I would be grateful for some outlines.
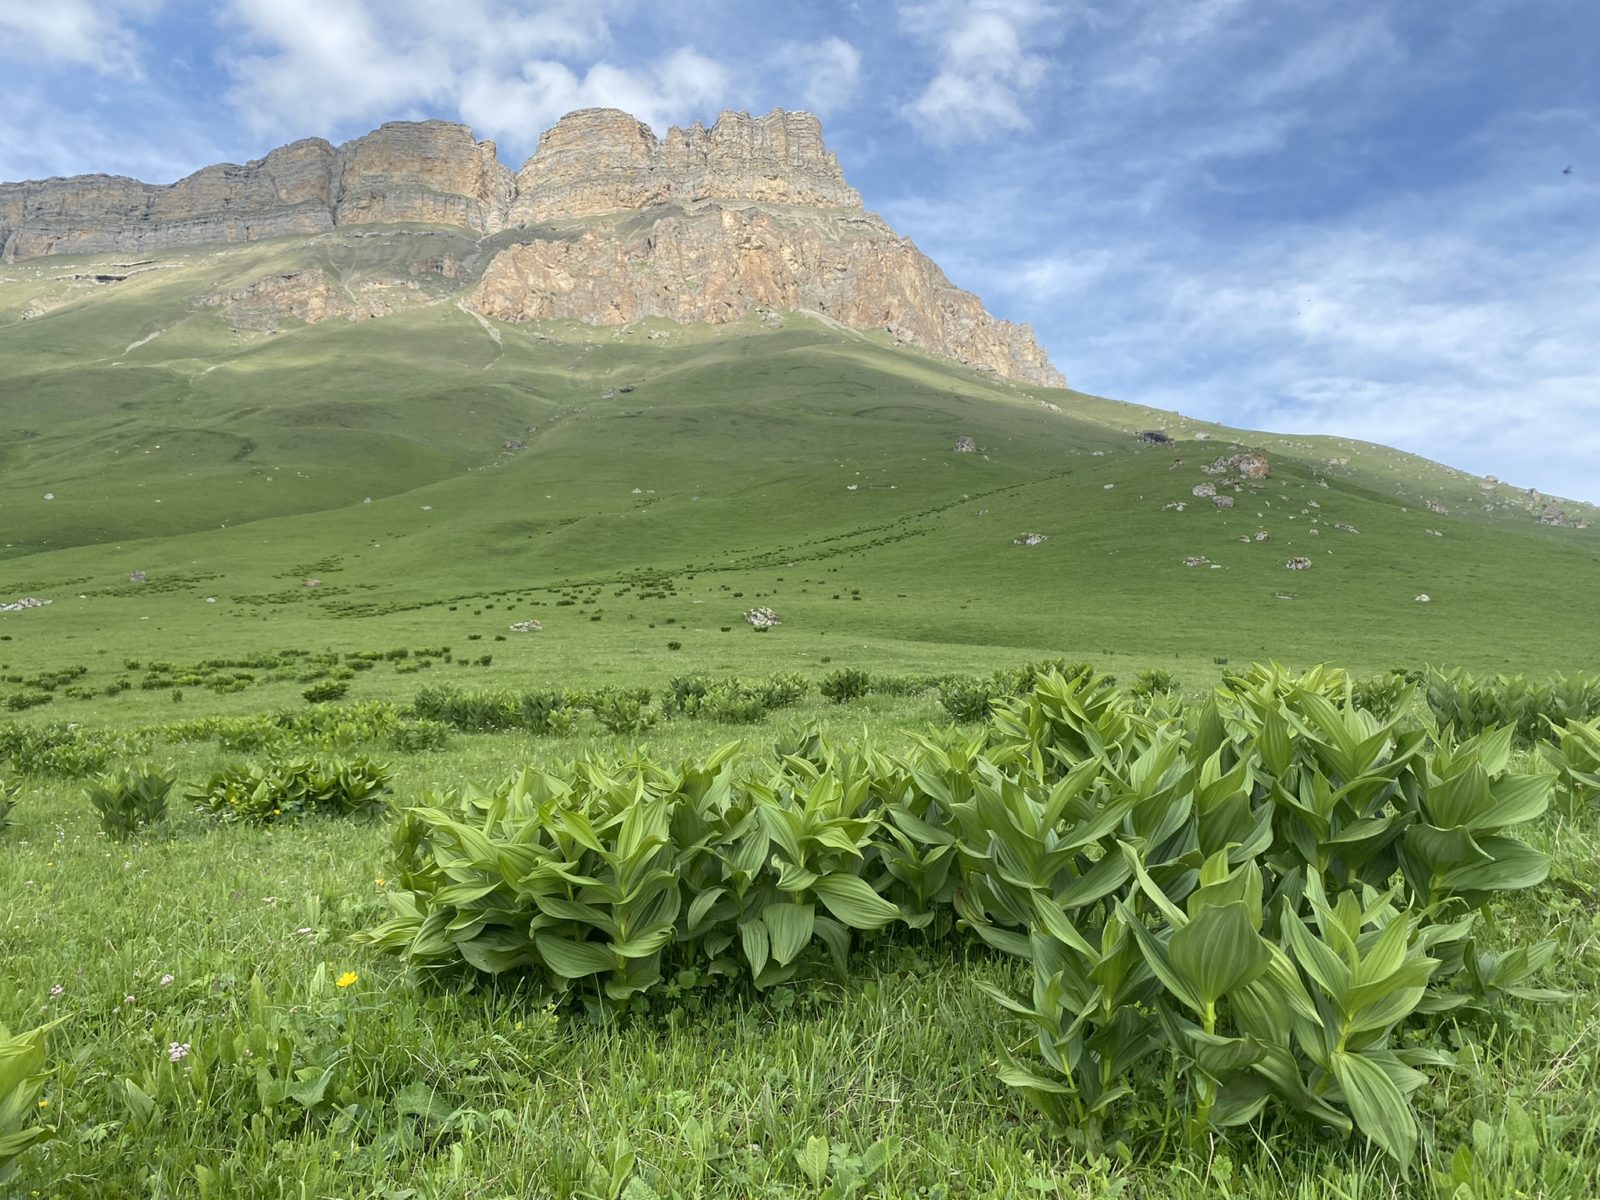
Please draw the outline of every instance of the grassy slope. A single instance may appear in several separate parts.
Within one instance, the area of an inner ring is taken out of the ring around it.
[[[53,596],[51,608],[1,616],[0,669],[21,673],[83,661],[97,686],[120,674],[124,657],[191,659],[287,646],[363,649],[442,644],[494,653],[493,667],[399,677],[387,666],[357,677],[351,697],[404,696],[440,675],[476,685],[661,679],[680,670],[972,670],[1057,652],[1124,672],[1165,664],[1193,683],[1214,675],[1213,657],[1334,658],[1362,670],[1430,660],[1547,671],[1594,664],[1600,633],[1582,621],[1600,580],[1595,531],[1538,528],[1526,500],[1393,450],[1328,439],[1238,435],[1273,455],[1273,478],[1228,514],[1193,500],[1199,465],[1227,452],[1231,431],[1093,397],[1008,386],[815,320],[709,328],[497,327],[500,344],[437,287],[404,315],[241,339],[192,297],[310,264],[355,282],[411,256],[403,237],[345,237],[163,255],[170,268],[105,288],[53,280],[102,258],[0,266],[0,446],[0,597]],[[1496,920],[1564,939],[1558,979],[1586,996],[1467,1042],[1461,1071],[1424,1096],[1429,1167],[1403,1182],[1374,1158],[1291,1126],[1127,1165],[1084,1162],[994,1080],[994,1058],[1022,1035],[975,986],[1017,982],[993,956],[895,951],[843,988],[826,980],[614,1028],[551,1021],[517,992],[435,996],[343,939],[373,917],[385,830],[324,824],[267,835],[179,820],[176,839],[107,855],[75,785],[30,787],[0,859],[0,1016],[13,1026],[64,1014],[50,1094],[67,1136],[29,1159],[22,1187],[57,1196],[195,1195],[197,1167],[218,1173],[218,1196],[452,1196],[613,1194],[603,1177],[621,1139],[664,1195],[809,1196],[794,1156],[815,1135],[857,1156],[887,1136],[903,1149],[867,1195],[1447,1196],[1451,1152],[1476,1146],[1479,1195],[1569,1195],[1595,1184],[1592,903],[1545,892]],[[298,1063],[339,1050],[338,1013],[379,1094],[419,1087],[461,1117],[443,1133],[419,1123],[355,1139],[337,1120],[239,1112],[166,1057],[171,1041],[210,1049],[250,1025],[243,992],[253,971],[279,1014],[299,1014]],[[399,762],[402,800],[434,782],[492,778],[529,755],[586,749],[499,736]],[[873,701],[823,714],[835,729],[889,742],[939,714],[930,701]],[[27,717],[147,724],[175,714],[163,692],[56,703]],[[181,712],[248,711],[295,700],[302,684],[282,682],[223,697],[195,690]],[[1561,876],[1593,874],[1593,820],[1546,831]],[[674,726],[650,735],[664,754],[702,753],[735,731]],[[321,998],[308,995],[317,964],[361,972],[359,988]],[[738,615],[756,602],[780,609],[783,628],[752,637]],[[161,1096],[153,1122],[120,1102],[124,1077]],[[1155,426],[1210,439],[1145,450],[1131,434]],[[217,766],[216,752],[171,750],[186,783]],[[671,573],[677,594],[641,599],[643,569]],[[71,303],[21,323],[21,308],[46,293]],[[547,623],[542,635],[491,640],[527,615]],[[1304,552],[1316,569],[1290,574],[1283,559]],[[1207,555],[1224,569],[1185,569],[1186,555]],[[1026,550],[1010,539],[1036,530],[1051,540]],[[949,452],[963,432],[986,454]]]
[[[73,289],[74,301],[38,319],[0,324],[0,592],[52,596],[52,609],[0,617],[13,667],[43,667],[66,646],[143,646],[152,654],[299,644],[359,647],[410,636],[445,642],[504,630],[505,607],[479,618],[448,605],[461,595],[495,594],[548,621],[545,634],[504,648],[507,669],[603,674],[662,659],[668,617],[687,653],[728,663],[855,657],[875,666],[933,663],[1049,651],[1209,671],[1213,657],[1338,658],[1360,669],[1435,660],[1551,671],[1595,659],[1600,630],[1517,614],[1583,612],[1600,581],[1600,531],[1538,528],[1525,498],[1388,449],[1340,441],[1237,433],[1090,396],[1009,386],[870,338],[791,316],[786,327],[498,327],[499,344],[435,284],[415,295],[420,305],[377,322],[331,321],[270,336],[241,337],[193,299],[273,272],[314,265],[356,284],[460,238],[391,236],[280,242],[169,255],[163,268],[108,287],[50,281],[102,259],[15,264],[0,288],[0,323],[50,289]],[[1273,478],[1226,513],[1188,494],[1233,437],[1273,455]],[[600,623],[548,610],[553,586],[623,579],[645,567],[673,573],[678,597],[642,603],[606,583]],[[720,634],[754,601],[778,607],[786,625],[771,641]],[[1161,424],[1181,440],[1144,449],[1130,433]],[[127,595],[130,569],[164,586]],[[950,452],[961,433],[978,439],[983,455]],[[1311,556],[1314,571],[1285,572],[1290,554]],[[1184,568],[1188,555],[1206,555],[1222,570]],[[1011,544],[1027,531],[1050,536],[1034,549]],[[306,573],[325,579],[317,593],[295,590]]]

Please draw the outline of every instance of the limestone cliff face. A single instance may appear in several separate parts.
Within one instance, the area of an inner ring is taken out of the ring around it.
[[[860,196],[845,181],[837,159],[824,147],[819,122],[809,113],[776,111],[758,119],[743,113],[724,112],[710,130],[698,123],[686,129],[674,128],[659,142],[647,125],[618,110],[592,109],[571,113],[543,135],[538,148],[517,176],[517,197],[510,214],[513,225],[645,208],[674,200],[740,200],[820,208],[861,209]]]
[[[155,186],[120,177],[88,176],[0,186],[0,257],[12,260],[48,255],[108,251],[137,253],[210,242],[235,242],[326,231],[338,225],[409,222],[452,225],[487,233],[501,227],[515,186],[512,174],[498,161],[493,142],[476,142],[466,126],[433,121],[392,123],[338,148],[316,138],[293,143],[247,164],[210,166],[172,185]]]
[[[934,263],[863,208],[811,114],[778,110],[761,117],[727,111],[710,127],[673,128],[661,139],[638,120],[618,110],[590,109],[569,114],[543,135],[535,153],[514,176],[466,126],[438,121],[392,123],[337,148],[319,138],[295,142],[247,164],[212,166],[167,187],[101,175],[0,185],[0,260],[102,252],[148,254],[180,246],[324,233],[342,226],[404,223],[446,226],[485,235],[523,232],[489,262],[467,302],[483,315],[511,321],[557,318],[616,325],[643,316],[724,323],[759,307],[817,312],[854,328],[887,330],[901,341],[1008,378],[1056,386],[1064,384],[1025,326],[997,320],[975,296],[953,287]],[[259,287],[198,302],[221,307],[247,328],[287,318],[382,317],[390,302],[343,296],[324,277],[307,273],[258,281]]]
[[[875,218],[860,214],[845,219],[797,218],[756,209],[709,205],[663,215],[645,228],[628,231],[614,224],[592,227],[575,238],[536,238],[508,248],[494,257],[469,303],[482,314],[506,321],[572,319],[606,325],[622,324],[647,316],[725,324],[759,308],[811,311],[858,329],[886,329],[901,341],[1005,377],[1056,386],[1064,383],[1034,341],[1030,328],[990,317],[976,296],[953,287],[933,262]]]

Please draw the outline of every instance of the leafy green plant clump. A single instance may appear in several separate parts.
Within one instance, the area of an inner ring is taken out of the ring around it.
[[[819,685],[819,690],[823,697],[834,703],[845,703],[865,696],[871,688],[871,678],[866,671],[850,668],[839,668],[824,676]]]
[[[1426,677],[1426,700],[1438,723],[1468,735],[1503,726],[1513,726],[1518,744],[1531,746],[1545,734],[1548,722],[1588,721],[1600,718],[1600,674],[1559,675],[1549,680],[1530,679],[1520,674],[1477,677],[1462,669],[1448,671],[1430,670]]]
[[[349,688],[348,682],[336,679],[329,679],[315,684],[302,691],[302,697],[309,703],[314,704],[332,702],[342,699],[347,695]]]
[[[1540,741],[1539,754],[1557,777],[1557,792],[1563,813],[1574,818],[1600,800],[1600,719],[1586,721],[1568,720],[1563,727],[1550,723],[1555,741]]]
[[[224,769],[188,792],[188,798],[201,811],[225,822],[251,822],[261,824],[291,822],[310,815],[340,816],[370,814],[384,807],[384,795],[391,777],[387,766],[368,757],[323,754],[257,763],[239,763]]]
[[[1532,982],[1554,952],[1547,943],[1490,955],[1477,949],[1475,927],[1497,896],[1539,884],[1549,862],[1511,832],[1545,810],[1554,778],[1512,771],[1509,727],[1462,742],[1440,741],[1399,714],[1384,720],[1350,704],[1343,673],[1256,668],[1180,718],[1153,714],[1094,674],[1044,677],[1027,696],[998,705],[988,729],[921,739],[915,752],[895,758],[806,736],[771,763],[734,766],[737,745],[673,769],[644,759],[526,772],[501,789],[440,792],[406,813],[396,837],[399,866],[391,919],[365,936],[426,969],[532,973],[553,993],[576,992],[592,1003],[623,1004],[672,984],[746,975],[762,988],[790,979],[815,944],[842,974],[853,937],[898,922],[936,937],[960,926],[1031,966],[1031,994],[995,998],[1035,1030],[1035,1056],[1008,1061],[1001,1073],[1068,1136],[1098,1148],[1108,1129],[1144,1110],[1181,1114],[1193,1139],[1274,1110],[1368,1138],[1401,1163],[1411,1162],[1419,1135],[1410,1096],[1451,1059],[1437,1028],[1440,1015],[1552,995]]]
[[[15,1036],[0,1023],[0,1184],[15,1175],[15,1162],[31,1145],[54,1136],[55,1129],[43,1120],[45,1105],[38,1101],[46,1082],[44,1040],[49,1024]]]
[[[12,815],[21,794],[22,786],[21,780],[10,779],[0,776],[0,832],[12,825]]]
[[[124,768],[105,773],[89,785],[85,795],[98,815],[103,833],[117,840],[125,840],[141,830],[165,820],[168,797],[175,782],[174,775],[146,764],[142,767]]]

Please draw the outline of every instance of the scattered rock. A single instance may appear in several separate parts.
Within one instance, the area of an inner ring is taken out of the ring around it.
[[[525,442],[515,439],[506,439],[503,443],[503,450],[510,452],[516,452],[526,450],[527,447]]]
[[[764,631],[777,626],[781,624],[781,620],[774,610],[768,607],[757,607],[743,614],[745,621],[758,631]]]
[[[1202,483],[1192,488],[1192,495],[1198,498],[1212,498],[1216,497],[1217,493],[1215,485],[1208,483]]]
[[[1254,541],[1259,542],[1265,542],[1269,540],[1270,534],[1265,531],[1259,531],[1254,536]]]
[[[43,499],[46,501],[52,501],[56,498],[53,492],[49,492],[44,494]]]
[[[307,588],[317,588],[322,586],[322,581],[318,578],[307,578],[303,580],[303,586]]]
[[[1103,486],[1103,490],[1112,490],[1116,486],[1115,483],[1107,483]]]
[[[1170,443],[1171,438],[1164,430],[1146,430],[1139,433],[1138,437],[1143,443],[1153,445],[1162,445]]]
[[[1425,501],[1428,511],[1441,515],[1448,515],[1448,509],[1439,502],[1432,499]]]
[[[1184,559],[1183,565],[1190,568],[1196,568],[1210,565],[1210,560],[1203,556],[1191,556]]]
[[[135,570],[128,575],[129,583],[136,584],[140,584],[146,582],[147,574],[144,570]]]
[[[1235,455],[1219,458],[1201,469],[1205,475],[1216,477],[1237,473],[1241,479],[1257,480],[1265,478],[1270,474],[1270,464],[1266,455],[1258,451],[1247,451]]]
[[[1037,533],[1028,533],[1013,539],[1013,544],[1025,546],[1036,546],[1048,540],[1048,536]]]
[[[509,627],[512,632],[525,633],[538,632],[542,630],[542,625],[541,621],[529,619],[512,623]]]
[[[1219,509],[1232,509],[1235,505],[1235,500],[1233,496],[1216,495],[1211,498],[1214,506]]]
[[[38,608],[51,605],[54,601],[44,598],[28,597],[16,601],[0,604],[0,612],[15,612]]]
[[[1162,507],[1164,512],[1169,510],[1181,512],[1186,510],[1186,502],[1170,502]]]
[[[955,440],[954,449],[954,453],[976,453],[979,448],[973,437],[962,435]]]
[[[1431,602],[1431,597],[1426,593],[1420,593],[1414,598],[1414,602],[1426,604]]]
[[[1359,534],[1359,530],[1351,525],[1344,523],[1336,523],[1335,527],[1337,530],[1351,534]]]
[[[1284,563],[1286,569],[1300,571],[1311,569],[1312,565],[1312,561],[1308,558],[1300,556],[1296,556],[1291,558]]]
[[[1430,528],[1426,528],[1424,532],[1428,535],[1436,537],[1443,537],[1442,531]]]

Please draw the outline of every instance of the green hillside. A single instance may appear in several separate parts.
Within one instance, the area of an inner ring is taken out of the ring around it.
[[[1238,431],[1078,393],[1011,385],[870,336],[793,314],[716,328],[648,322],[620,329],[489,324],[458,305],[461,283],[425,273],[397,286],[421,248],[473,257],[476,248],[457,232],[391,229],[170,253],[131,269],[109,256],[37,260],[0,267],[0,601],[48,597],[50,607],[0,615],[1,663],[20,671],[99,652],[173,657],[286,646],[357,648],[408,639],[447,643],[506,634],[511,621],[534,617],[545,630],[494,646],[496,671],[602,677],[693,661],[725,669],[820,661],[953,669],[1050,652],[1210,676],[1218,658],[1336,659],[1359,670],[1444,661],[1483,669],[1564,670],[1600,658],[1600,630],[1561,616],[1588,611],[1600,582],[1600,530],[1540,526],[1542,501],[1379,445]],[[281,321],[278,333],[234,331],[221,305],[201,303],[264,277],[316,268],[351,297],[396,296],[393,313],[374,320]],[[1265,451],[1272,469],[1223,512],[1192,493],[1206,465],[1243,447]],[[757,603],[776,608],[784,625],[769,637],[752,637],[740,614]],[[1147,446],[1138,432],[1164,428],[1171,443]],[[69,277],[128,272],[116,283]],[[981,452],[953,452],[964,434]]]

